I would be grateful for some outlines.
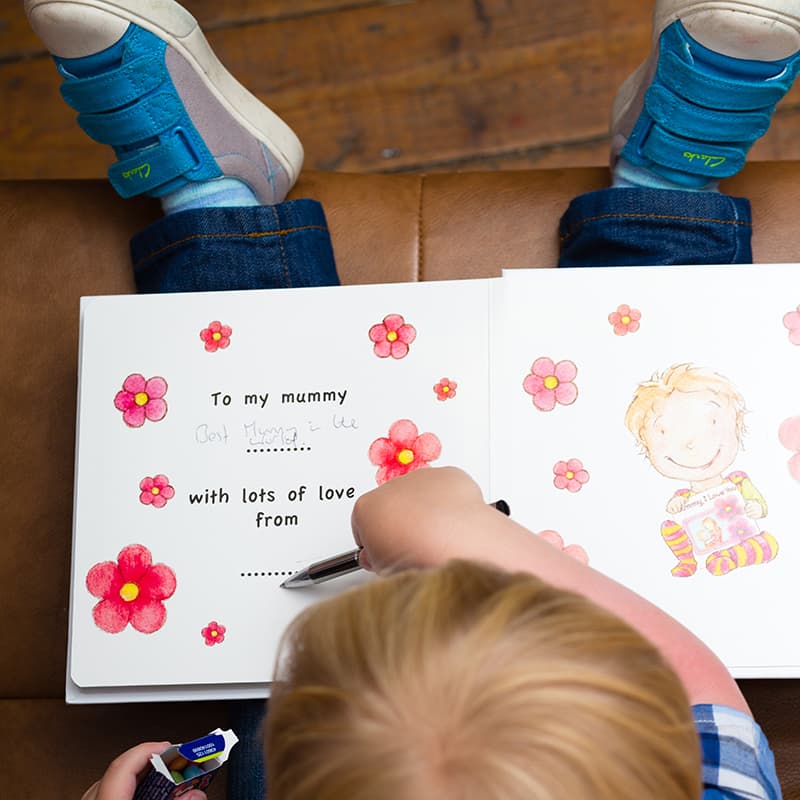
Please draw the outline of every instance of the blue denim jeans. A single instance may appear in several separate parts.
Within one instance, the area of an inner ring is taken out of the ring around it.
[[[273,206],[230,208],[204,208],[180,212],[163,217],[137,235],[131,242],[131,253],[137,287],[140,292],[183,292],[339,285],[325,214],[319,203],[309,199],[300,199]]]
[[[141,292],[176,292],[334,285],[339,283],[324,213],[317,201],[303,199],[272,206],[241,208],[201,209],[168,215],[138,234],[130,244],[137,286]],[[613,189],[589,193],[575,198],[561,220],[561,266],[646,265],[708,263],[743,263],[751,261],[749,201],[716,194],[644,189]],[[256,699],[230,702],[230,725],[240,738],[227,766],[227,796],[232,800],[263,800],[266,794],[267,778],[263,758],[262,728],[266,704]]]
[[[614,188],[587,193],[574,198],[560,221],[560,267],[692,264],[731,264],[752,262],[751,239],[752,224],[749,200],[716,193],[632,188]]]

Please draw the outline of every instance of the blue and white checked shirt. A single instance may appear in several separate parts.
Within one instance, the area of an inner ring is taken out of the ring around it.
[[[703,778],[704,787],[703,800],[781,800],[782,796],[775,769],[774,758],[764,734],[759,725],[747,714],[721,705],[695,705],[692,709],[702,748]]]

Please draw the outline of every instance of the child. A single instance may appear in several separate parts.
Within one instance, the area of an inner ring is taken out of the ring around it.
[[[701,643],[658,609],[494,512],[487,514],[475,483],[456,470],[424,470],[390,482],[358,500],[352,522],[366,560],[376,568],[422,567],[310,610],[290,631],[268,729],[268,751],[277,797],[616,797],[650,795],[700,797],[699,734],[707,796],[780,797],[770,752],[741,695],[725,669]],[[53,55],[64,82],[61,90],[87,134],[114,147],[118,160],[108,175],[120,194],[160,196],[165,216],[133,239],[131,249],[140,291],[187,291],[338,283],[323,212],[313,200],[284,200],[301,167],[302,149],[286,125],[241,87],[215,58],[191,15],[171,0],[25,0],[29,20]],[[749,203],[717,192],[717,181],[740,170],[751,143],[766,130],[775,105],[792,84],[800,62],[800,11],[795,0],[711,4],[698,0],[656,0],[652,56],[619,91],[612,120],[612,187],[575,198],[561,221],[561,266],[690,263],[743,263],[751,261]],[[88,800],[129,800],[148,753],[167,745],[149,742],[121,756],[87,795]],[[309,649],[335,622],[337,643],[323,654]],[[417,681],[390,682],[411,655]],[[375,646],[391,656],[383,669],[369,670]],[[472,706],[474,682],[484,677],[484,704]],[[455,558],[489,563],[494,569],[445,563]],[[542,682],[550,712],[529,686]],[[360,675],[348,693],[340,672]],[[392,625],[381,620],[372,603],[391,615]],[[343,753],[338,740],[362,743]],[[401,611],[409,625],[393,624]]]

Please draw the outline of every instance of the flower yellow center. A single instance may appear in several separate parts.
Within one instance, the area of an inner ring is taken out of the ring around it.
[[[120,596],[124,601],[129,602],[136,600],[139,594],[139,588],[137,584],[129,582],[122,586],[119,592]]]
[[[219,332],[214,332],[212,335],[212,339],[216,341],[218,341],[222,338],[222,334]]]
[[[395,331],[389,331],[386,337],[389,342],[393,342],[397,340],[398,336],[397,332]]]
[[[574,477],[574,472],[570,471],[567,471],[565,475],[566,478],[570,480],[572,480],[575,476]]]
[[[218,631],[216,630],[214,630],[210,632],[210,636],[213,638],[218,636]]]
[[[544,387],[547,389],[552,390],[556,388],[559,384],[559,380],[553,375],[549,375],[544,380]]]
[[[160,494],[160,490],[158,487],[154,486],[153,488],[152,486],[151,493],[154,495],[158,495]]]
[[[626,315],[621,317],[621,322],[626,326],[630,324],[631,320],[630,316]]]
[[[448,386],[443,386],[442,388],[442,392],[444,393],[448,393],[450,391],[450,387]]]
[[[414,454],[412,450],[408,449],[402,449],[397,455],[397,461],[404,465],[408,465],[414,461]]]
[[[149,400],[149,395],[145,392],[139,392],[134,395],[134,401],[137,406],[143,406],[147,404]]]

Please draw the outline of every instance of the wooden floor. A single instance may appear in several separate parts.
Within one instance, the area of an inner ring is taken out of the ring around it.
[[[649,52],[651,3],[638,0],[270,0],[185,0],[184,4],[200,22],[217,54],[235,76],[290,124],[304,142],[307,168],[359,172],[516,169],[520,168],[606,164],[608,111],[617,86]],[[0,125],[0,178],[99,177],[113,160],[112,151],[87,139],[74,123],[74,115],[59,98],[56,68],[26,23],[21,0],[0,0],[0,83],[4,118]],[[768,133],[753,149],[750,159],[800,159],[800,82],[783,102]]]

